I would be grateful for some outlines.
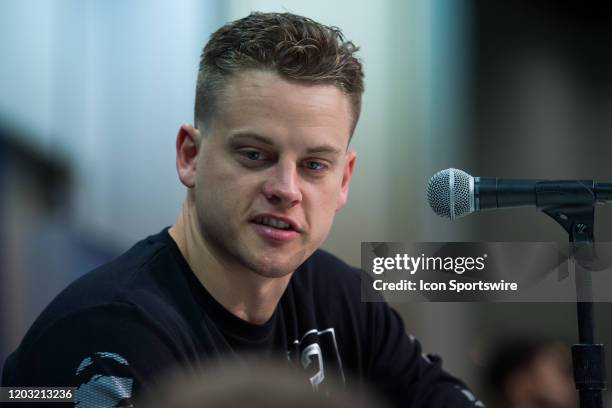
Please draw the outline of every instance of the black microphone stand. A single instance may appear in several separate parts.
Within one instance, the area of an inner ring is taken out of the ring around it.
[[[575,268],[577,316],[578,323],[579,343],[572,346],[572,353],[574,380],[578,391],[581,408],[603,408],[603,391],[606,387],[606,375],[603,344],[595,344],[594,306],[592,292],[591,266],[595,259],[594,238],[594,205],[581,205],[575,206],[571,205],[541,209],[560,224],[569,233],[570,249],[570,257],[567,264],[575,266],[574,261],[582,267]]]

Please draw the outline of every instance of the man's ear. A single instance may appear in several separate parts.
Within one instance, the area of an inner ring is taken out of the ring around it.
[[[341,185],[341,189],[337,207],[336,211],[338,211],[344,207],[348,199],[349,190],[350,182],[352,178],[353,173],[356,160],[356,153],[350,151],[346,153],[346,161],[342,180]]]
[[[195,178],[197,158],[200,142],[200,135],[199,130],[188,124],[183,124],[179,129],[176,140],[176,165],[179,178],[183,185],[189,188],[195,187]]]

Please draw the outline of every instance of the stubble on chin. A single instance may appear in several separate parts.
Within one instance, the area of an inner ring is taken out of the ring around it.
[[[274,254],[274,251],[281,253],[285,250],[282,248],[267,249],[273,253],[267,255],[258,257],[247,264],[245,266],[260,276],[268,278],[280,278],[292,273],[306,260],[307,249],[302,249],[296,252],[285,259],[279,259],[278,254]],[[287,257],[283,253],[282,258]]]

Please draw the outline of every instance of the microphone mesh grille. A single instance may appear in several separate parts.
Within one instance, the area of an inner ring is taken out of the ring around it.
[[[440,171],[432,176],[428,183],[427,190],[427,199],[433,211],[440,216],[452,219],[464,216],[474,211],[472,203],[472,193],[470,185],[471,176],[462,170],[452,168]]]

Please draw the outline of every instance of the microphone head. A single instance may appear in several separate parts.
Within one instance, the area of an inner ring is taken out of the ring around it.
[[[442,217],[453,219],[467,215],[475,210],[474,203],[474,178],[467,173],[461,170],[451,168],[437,172],[432,176],[427,185],[427,197],[429,204],[434,212]]]

